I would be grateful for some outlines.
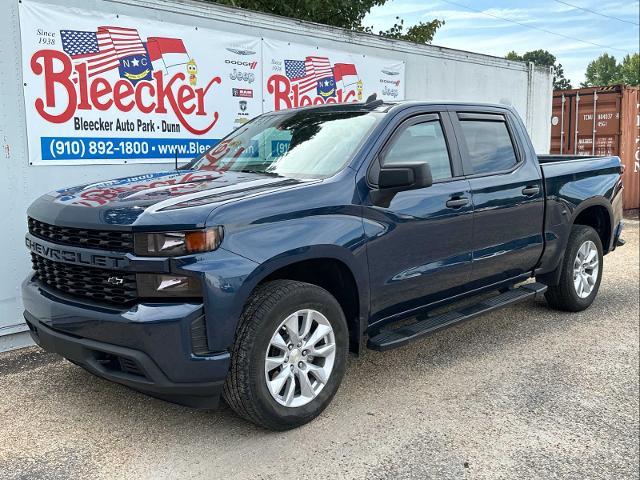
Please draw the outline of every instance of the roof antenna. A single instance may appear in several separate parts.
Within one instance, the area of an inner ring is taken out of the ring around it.
[[[381,99],[377,99],[377,94],[374,92],[367,98],[364,104],[366,108],[371,110],[376,108],[384,104],[384,101]]]
[[[377,98],[377,93],[373,92],[370,96],[369,95],[365,101],[365,104],[368,104],[375,101]]]

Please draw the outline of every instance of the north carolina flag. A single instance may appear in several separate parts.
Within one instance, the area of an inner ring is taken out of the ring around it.
[[[182,39],[162,37],[148,37],[147,42],[147,50],[154,69],[161,70],[166,74],[168,69],[175,66],[186,64],[190,59]]]
[[[356,83],[359,79],[356,68],[354,64],[336,63],[333,68],[333,75],[336,82],[342,81],[344,86],[347,86]]]

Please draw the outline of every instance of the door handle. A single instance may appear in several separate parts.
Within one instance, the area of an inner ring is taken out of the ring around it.
[[[468,198],[464,197],[458,197],[460,198],[455,198],[451,199],[446,202],[446,206],[450,208],[459,208],[464,206],[468,204],[469,202]]]
[[[528,186],[524,188],[523,187],[522,193],[523,195],[528,196],[532,196],[538,194],[540,191],[540,187],[536,185],[531,185],[533,186]]]

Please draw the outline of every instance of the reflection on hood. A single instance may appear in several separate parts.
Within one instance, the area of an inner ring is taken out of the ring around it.
[[[223,174],[216,172],[205,172],[189,171],[179,172],[168,172],[152,173],[67,188],[52,193],[55,202],[70,205],[90,207],[99,207],[114,203],[125,204],[129,202],[134,202],[139,205],[152,203],[173,197],[221,186],[228,184],[230,179],[222,180]],[[233,183],[237,183],[239,179],[233,177]]]

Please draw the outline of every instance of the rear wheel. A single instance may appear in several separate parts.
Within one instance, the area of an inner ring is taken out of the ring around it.
[[[294,428],[310,421],[323,411],[335,395],[345,371],[348,345],[348,332],[345,318],[339,304],[329,292],[315,285],[290,280],[276,280],[259,286],[248,301],[239,323],[231,359],[231,368],[225,383],[224,394],[225,400],[238,414],[251,421],[269,429],[282,430]]]
[[[589,307],[596,297],[601,281],[603,257],[602,246],[600,238],[596,231],[591,227],[582,225],[573,225],[562,265],[562,270],[558,286],[550,286],[545,294],[548,304],[554,308],[567,311],[580,311]]]

